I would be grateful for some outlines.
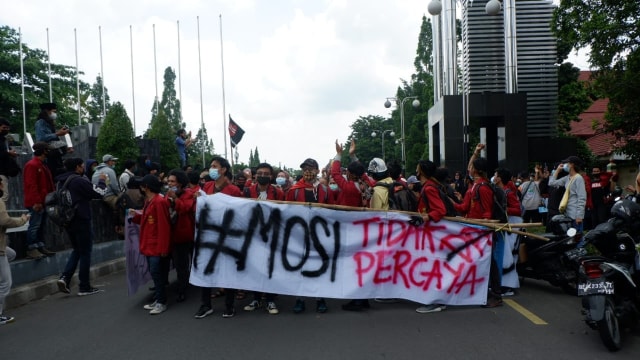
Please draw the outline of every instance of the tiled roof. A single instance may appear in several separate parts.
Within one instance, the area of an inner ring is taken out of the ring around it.
[[[613,152],[614,146],[616,142],[615,136],[609,133],[601,133],[588,138],[585,140],[588,146],[591,150],[596,156],[601,157],[609,155]]]
[[[591,71],[580,71],[578,79],[579,82],[590,82],[592,73]]]
[[[579,115],[580,121],[576,122],[576,121],[571,122],[571,127],[570,134],[583,138],[587,138],[596,134],[596,129],[600,129],[604,123],[604,117],[609,101],[608,99],[599,99],[594,101],[590,107],[581,114]],[[595,129],[594,129],[594,124],[596,124]]]

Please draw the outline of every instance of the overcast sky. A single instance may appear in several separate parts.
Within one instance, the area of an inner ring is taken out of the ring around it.
[[[0,23],[21,30],[24,43],[29,47],[47,49],[47,27],[49,32],[51,62],[75,66],[74,29],[77,29],[79,69],[84,72],[83,80],[92,84],[101,70],[98,26],[101,26],[104,78],[111,100],[123,102],[130,118],[134,121],[130,37],[130,25],[132,30],[135,92],[135,128],[138,135],[148,127],[155,91],[153,29],[155,23],[158,95],[162,93],[162,75],[167,66],[173,67],[181,81],[183,116],[188,129],[196,133],[202,120],[199,84],[197,16],[200,21],[200,43],[202,67],[202,110],[205,125],[217,153],[225,154],[224,140],[220,22],[222,14],[222,31],[226,112],[247,132],[238,147],[240,162],[248,163],[250,149],[258,148],[261,160],[276,165],[296,168],[308,156],[324,164],[335,154],[334,139],[344,142],[350,132],[350,126],[359,116],[374,115],[388,116],[391,111],[383,106],[386,97],[393,96],[402,79],[411,79],[422,15],[426,13],[429,0],[268,0],[105,0],[101,1],[61,0],[25,0],[15,3],[11,11],[0,11]],[[178,64],[178,20],[180,25],[180,68]],[[77,119],[62,119],[72,125]],[[228,147],[228,159],[233,155]]]

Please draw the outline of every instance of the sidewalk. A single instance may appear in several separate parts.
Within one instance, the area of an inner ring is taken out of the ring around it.
[[[58,293],[57,281],[71,251],[70,249],[58,252],[55,256],[39,260],[20,260],[10,263],[13,281],[12,289],[4,302],[7,309],[18,307],[53,294]],[[91,280],[125,269],[125,263],[123,241],[118,240],[105,243],[94,244],[92,255],[92,266],[90,272]],[[77,285],[77,270],[71,283]]]

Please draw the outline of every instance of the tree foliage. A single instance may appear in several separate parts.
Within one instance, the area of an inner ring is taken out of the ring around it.
[[[151,121],[150,126],[145,135],[145,138],[156,139],[158,140],[159,144],[160,155],[162,170],[166,172],[172,169],[179,168],[180,164],[177,149],[175,142],[176,134],[170,131],[171,128],[169,122],[161,107],[158,113]]]
[[[175,87],[176,74],[171,67],[167,67],[164,72],[163,91],[161,100],[159,104],[168,120],[174,133],[179,129],[184,128],[185,124],[182,122],[181,107],[180,101],[177,97]]]
[[[111,154],[120,159],[121,161],[117,163],[117,173],[124,171],[124,160],[129,159],[136,160],[139,155],[139,149],[135,139],[135,135],[130,118],[129,118],[123,105],[119,102],[115,102],[110,108],[100,129],[100,135],[98,138],[96,150],[99,157],[105,154]]]
[[[205,127],[201,126],[196,136],[193,144],[187,148],[187,160],[189,164],[198,169],[208,168],[210,159],[215,155],[213,143],[208,137],[207,131]]]
[[[348,151],[351,140],[354,139],[356,144],[356,155],[363,164],[368,164],[369,161],[375,157],[382,158],[382,131],[389,130],[393,130],[395,137],[390,136],[388,131],[385,136],[385,161],[395,157],[396,149],[399,149],[399,143],[396,147],[395,139],[399,137],[399,133],[395,132],[391,122],[381,116],[369,115],[365,117],[361,116],[351,125],[352,131],[347,141],[343,146],[343,152],[341,162],[345,167],[350,161]],[[377,133],[375,137],[371,136],[373,132]]]
[[[109,112],[111,105],[108,89],[104,86],[104,107],[103,104],[103,81],[102,76],[98,75],[94,84],[93,83],[88,91],[88,97],[86,100],[86,110],[88,117],[87,121],[91,123],[96,122],[102,122],[103,111],[106,107],[106,112]]]
[[[595,70],[595,87],[602,96],[610,99],[606,119],[605,130],[615,135],[618,140],[618,151],[623,152],[636,159],[640,158],[640,144],[636,138],[640,129],[640,104],[637,100],[640,95],[640,3],[636,0],[563,0],[554,13],[555,30],[558,37],[563,37],[573,49],[590,48],[589,63]]]

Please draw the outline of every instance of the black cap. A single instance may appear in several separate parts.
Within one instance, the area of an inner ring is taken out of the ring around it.
[[[44,103],[39,105],[41,110],[46,110],[48,111],[53,110],[57,110],[57,105],[54,103]]]
[[[579,157],[575,156],[569,156],[569,157],[561,162],[566,163],[572,163],[575,165],[581,166],[582,165],[582,161]]]
[[[314,169],[319,169],[319,166],[316,160],[309,158],[305,160],[304,161],[300,166],[300,168],[309,167],[316,168]]]

